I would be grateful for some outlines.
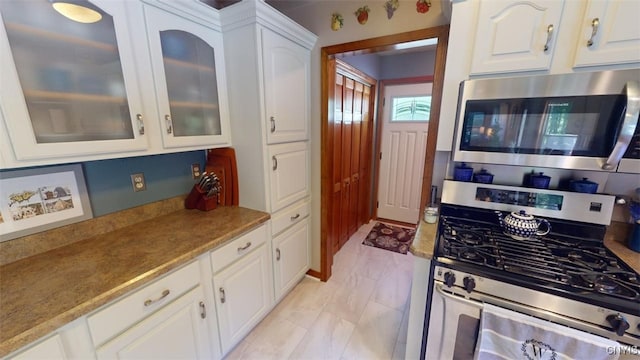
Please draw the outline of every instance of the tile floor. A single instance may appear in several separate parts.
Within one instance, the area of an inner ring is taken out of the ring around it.
[[[410,292],[413,264],[413,257],[410,253],[406,255],[362,245],[363,240],[376,222],[372,221],[358,230],[335,256],[332,276],[326,283],[310,278],[304,278],[247,337],[230,352],[225,359],[404,359],[406,343]]]

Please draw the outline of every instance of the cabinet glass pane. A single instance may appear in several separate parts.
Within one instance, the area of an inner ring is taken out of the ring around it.
[[[112,16],[90,3],[81,1],[76,3],[90,7],[101,15],[101,19],[93,23],[83,23],[72,20],[55,11],[48,0],[1,0],[0,8],[12,53],[37,142],[44,143],[121,139],[130,139],[134,137]]]
[[[193,34],[177,30],[167,30],[160,33],[166,79],[174,136],[215,135],[221,135],[220,117],[214,55],[214,49],[207,43]]]

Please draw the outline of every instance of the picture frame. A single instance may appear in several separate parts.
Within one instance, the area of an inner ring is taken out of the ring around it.
[[[5,241],[55,228],[89,219],[93,217],[83,172],[81,164],[66,165],[6,171],[0,172],[0,241]]]

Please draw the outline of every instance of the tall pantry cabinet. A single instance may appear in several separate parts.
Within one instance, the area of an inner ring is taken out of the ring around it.
[[[310,103],[310,54],[317,37],[260,0],[251,0],[238,3],[221,10],[223,26],[225,55],[227,70],[232,138],[237,159],[240,194],[239,205],[272,213],[271,227],[275,296],[277,301],[301,279],[309,268],[310,258],[310,223],[309,218],[310,176],[309,135]]]

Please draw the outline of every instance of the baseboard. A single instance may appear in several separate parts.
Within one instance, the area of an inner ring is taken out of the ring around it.
[[[309,276],[316,278],[321,280],[322,278],[322,274],[319,272],[315,270],[311,269],[309,269],[306,274]]]

